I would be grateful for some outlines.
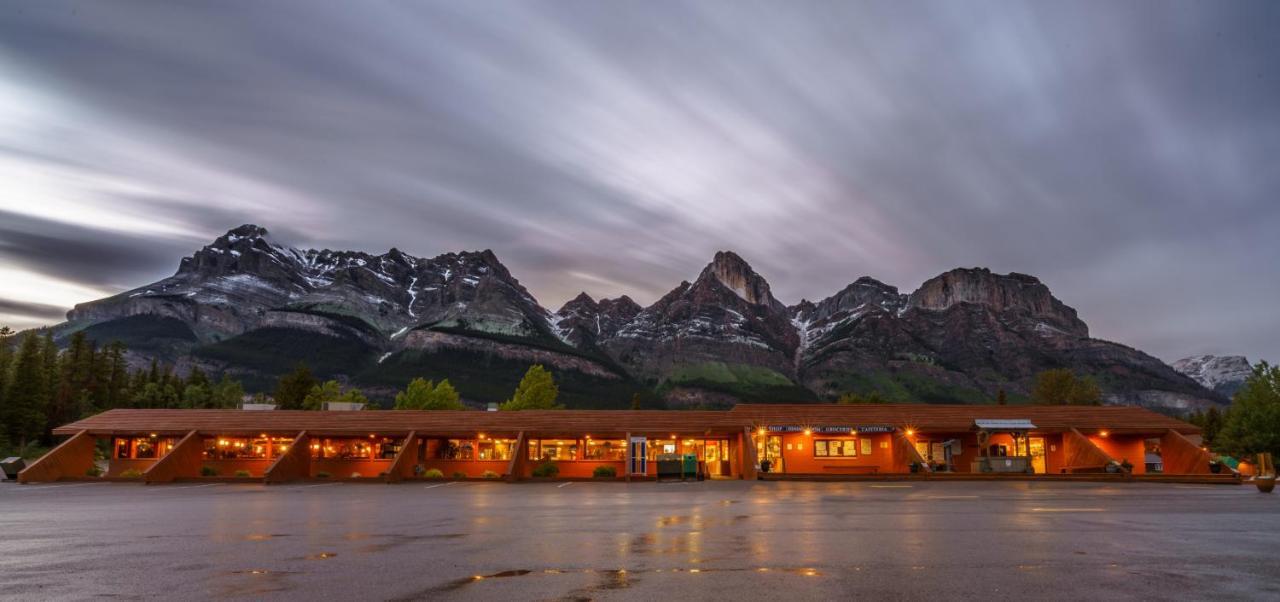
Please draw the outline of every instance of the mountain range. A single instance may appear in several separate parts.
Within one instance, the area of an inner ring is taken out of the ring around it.
[[[1140,405],[1179,412],[1226,403],[1228,398],[1138,349],[1090,337],[1088,326],[1033,275],[995,273],[983,268],[955,269],[936,276],[908,294],[870,277],[859,278],[829,298],[786,305],[774,296],[767,281],[734,252],[720,251],[692,282],[684,281],[647,308],[626,297],[595,300],[584,292],[554,312],[542,307],[491,251],[451,253],[422,259],[393,248],[385,254],[291,248],[274,242],[265,228],[244,224],[183,259],[172,277],[107,298],[77,305],[54,331],[60,341],[80,330],[98,342],[121,340],[130,347],[130,361],[139,365],[155,360],[238,376],[250,390],[268,390],[276,377],[303,361],[320,375],[350,382],[383,399],[414,377],[449,378],[470,403],[504,400],[530,363],[542,363],[555,372],[565,402],[572,407],[629,407],[635,395],[645,407],[719,407],[739,401],[827,401],[847,392],[876,393],[892,401],[991,403],[1002,389],[1013,404],[1026,399],[1038,371],[1063,367],[1096,377],[1108,403]]]

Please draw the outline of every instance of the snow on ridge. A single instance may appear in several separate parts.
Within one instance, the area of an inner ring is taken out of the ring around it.
[[[414,288],[418,279],[419,278],[415,275],[409,284],[408,293],[410,296],[410,300],[406,310],[411,317],[416,317],[413,311],[413,306],[416,301],[417,292]]]

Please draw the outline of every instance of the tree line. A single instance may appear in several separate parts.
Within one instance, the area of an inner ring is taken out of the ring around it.
[[[1221,412],[1215,407],[1193,413],[1187,420],[1202,429],[1203,442],[1208,448],[1242,458],[1264,452],[1280,455],[1280,367],[1261,361],[1253,367],[1252,373],[1240,390],[1234,394],[1231,405]]]
[[[152,362],[149,368],[130,370],[126,360],[126,347],[119,341],[100,347],[81,332],[74,333],[66,348],[60,351],[50,331],[27,333],[19,337],[6,327],[0,327],[0,426],[0,449],[15,446],[21,449],[34,442],[50,443],[52,428],[107,410],[117,408],[232,408],[241,401],[244,391],[240,383],[225,376],[215,381],[197,367],[190,370],[184,378],[169,367]]]
[[[1079,376],[1069,369],[1050,369],[1038,373],[1029,396],[1030,403],[1036,405],[1102,405],[1102,391],[1093,376]],[[841,404],[884,404],[892,402],[878,391],[874,390],[866,393],[848,392],[841,395],[836,401]],[[998,390],[995,401],[997,405],[1007,405],[1009,399],[1004,388]]]
[[[281,377],[274,390],[273,399],[279,409],[296,410],[321,410],[327,402],[369,403],[360,389],[344,386],[337,380],[320,381],[305,364],[299,364],[292,372]],[[465,410],[459,394],[447,378],[437,382],[422,378],[415,378],[394,397],[394,410]],[[499,410],[510,411],[540,409],[565,409],[557,401],[559,390],[550,371],[535,363],[528,369],[510,399],[499,405]],[[366,409],[375,409],[379,406],[369,404]]]
[[[19,336],[7,327],[0,327],[0,450],[26,450],[31,444],[51,445],[53,428],[114,408],[166,408],[209,409],[234,408],[247,398],[242,383],[225,374],[216,380],[194,365],[185,376],[153,360],[147,368],[129,370],[124,343],[116,341],[101,347],[82,332],[74,333],[63,350],[58,347],[51,331],[29,331]],[[256,401],[273,402],[281,409],[319,410],[328,402],[365,403],[367,408],[376,409],[358,388],[348,387],[336,380],[318,380],[304,364],[278,379],[272,398],[259,394]],[[556,401],[559,391],[550,372],[540,365],[533,365],[524,376],[509,400],[499,406],[501,410],[564,409]],[[438,383],[417,377],[395,396],[395,408],[420,410],[465,409],[457,390],[445,379]]]

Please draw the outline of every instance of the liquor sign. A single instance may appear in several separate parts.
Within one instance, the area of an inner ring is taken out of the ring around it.
[[[860,425],[855,428],[858,433],[889,433],[894,431],[895,427],[888,425]]]

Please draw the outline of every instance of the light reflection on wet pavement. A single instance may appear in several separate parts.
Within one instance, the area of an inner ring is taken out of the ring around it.
[[[0,572],[5,583],[0,598],[172,597],[414,599],[755,599],[784,596],[790,599],[831,599],[857,594],[895,599],[1005,595],[1048,597],[1181,597],[1274,598],[1280,595],[1280,553],[1270,541],[1280,518],[1280,496],[1262,496],[1251,488],[1069,483],[919,483],[904,489],[873,488],[866,483],[768,483],[724,481],[680,485],[589,483],[558,489],[554,483],[519,484],[469,483],[435,489],[379,485],[331,487],[236,485],[193,489],[106,484],[56,491],[0,484]]]

